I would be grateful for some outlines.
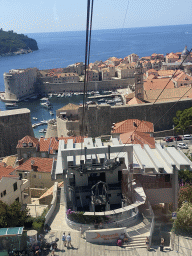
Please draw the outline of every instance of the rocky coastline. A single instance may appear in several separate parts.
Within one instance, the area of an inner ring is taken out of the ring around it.
[[[0,54],[0,57],[13,56],[27,54],[33,52],[33,50],[29,49],[19,49],[19,50],[15,52],[11,52]]]

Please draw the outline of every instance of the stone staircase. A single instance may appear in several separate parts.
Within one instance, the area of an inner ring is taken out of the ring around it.
[[[148,237],[150,235],[150,231],[152,218],[151,218],[149,210],[147,205],[145,204],[140,206],[139,207],[139,211],[140,213],[137,222],[132,226],[127,228],[126,231],[129,237],[129,238],[128,242],[123,245],[123,247],[130,248],[146,248],[146,241],[145,243],[146,237]]]
[[[133,236],[135,237],[131,237],[129,241],[127,243],[123,244],[123,247],[130,248],[146,248],[146,244],[145,239],[146,241],[146,236]]]

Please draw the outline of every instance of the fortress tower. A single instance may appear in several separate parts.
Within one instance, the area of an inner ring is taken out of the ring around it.
[[[37,76],[37,68],[30,68],[26,69],[22,69],[14,70],[10,70],[9,73],[4,73],[5,96],[5,100],[8,101],[18,101],[30,96],[34,93],[34,83],[36,82]]]

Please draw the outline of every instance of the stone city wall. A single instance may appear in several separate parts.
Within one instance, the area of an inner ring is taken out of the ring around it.
[[[88,82],[87,89],[88,87],[88,91],[107,90],[111,90],[121,88],[127,88],[129,84],[130,85],[133,85],[134,83],[134,78],[129,78],[127,79],[118,79],[102,81],[94,81]],[[60,83],[62,84],[54,83],[48,83],[40,84],[39,87],[39,91],[41,91],[43,93],[50,93],[69,92],[83,92],[84,84],[83,82],[75,82],[73,83]]]
[[[86,120],[88,132],[88,136],[95,137],[110,134],[113,123],[116,123],[128,119],[136,119],[148,121],[153,122],[155,131],[160,131],[164,130],[171,129],[173,124],[173,118],[178,110],[183,110],[192,107],[192,100],[182,100],[178,102],[172,101],[174,102],[167,102],[152,104],[150,103],[146,104],[142,104],[131,106],[104,106],[92,105],[88,106]],[[81,120],[82,112],[82,106],[79,109],[79,120]]]
[[[16,147],[18,142],[18,140],[22,139],[24,136],[29,135],[34,137],[34,133],[32,128],[30,110],[25,108],[26,109],[18,109],[14,110],[0,111],[0,157],[5,156],[12,155],[17,153]]]

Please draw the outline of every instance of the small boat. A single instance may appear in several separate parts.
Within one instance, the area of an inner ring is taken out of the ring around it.
[[[49,111],[50,115],[54,115],[55,114],[51,111]]]
[[[61,94],[58,94],[57,96],[58,98],[61,97]]]
[[[47,129],[41,129],[40,128],[39,133],[46,133],[47,131]]]
[[[41,102],[45,102],[48,101],[48,98],[44,97],[40,99]]]
[[[6,108],[17,108],[19,106],[15,103],[5,103]]]
[[[31,99],[37,99],[37,96],[35,95],[31,97],[29,98]]]
[[[38,120],[38,118],[34,117],[33,116],[33,120]]]

